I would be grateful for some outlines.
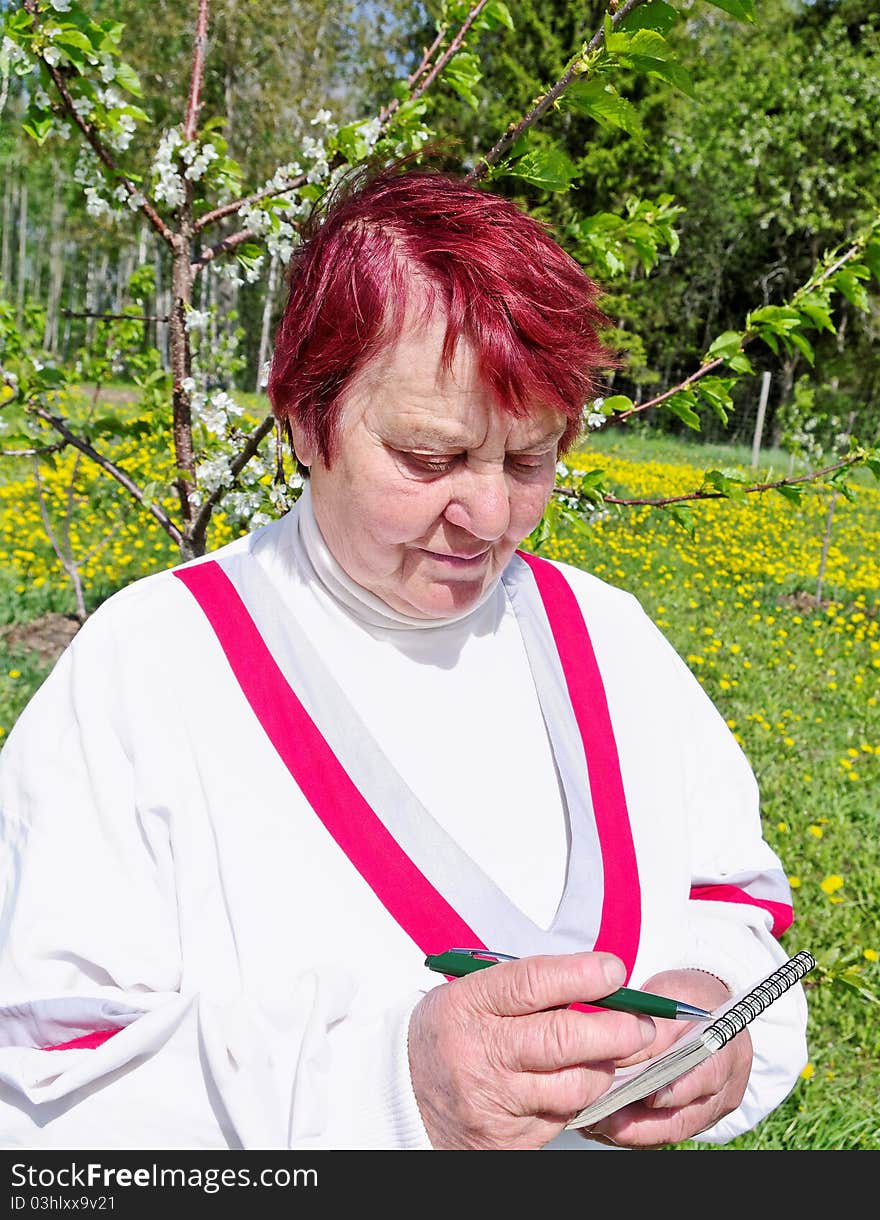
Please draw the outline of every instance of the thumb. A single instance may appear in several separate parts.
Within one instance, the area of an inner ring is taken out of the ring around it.
[[[626,971],[622,961],[613,954],[598,952],[583,952],[570,954],[533,956],[501,963],[467,976],[458,983],[468,985],[471,1001],[480,1009],[497,1016],[514,1016],[545,1011],[583,1001],[588,1002],[605,996],[622,985],[626,977]]]

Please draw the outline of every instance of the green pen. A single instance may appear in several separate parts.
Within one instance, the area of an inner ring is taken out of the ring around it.
[[[667,1019],[684,1020],[710,1020],[713,1016],[710,1012],[677,1000],[647,992],[626,988],[620,988],[607,996],[584,1002],[592,1006]],[[518,960],[513,956],[480,949],[461,949],[455,948],[440,954],[426,956],[425,965],[430,969],[448,976],[461,977],[503,961]]]

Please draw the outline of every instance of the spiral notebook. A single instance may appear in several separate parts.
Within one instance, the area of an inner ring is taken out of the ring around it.
[[[684,1074],[723,1047],[785,992],[815,967],[816,961],[808,951],[800,951],[755,986],[733,997],[714,1012],[712,1022],[688,1033],[658,1058],[618,1070],[611,1088],[580,1112],[566,1125],[568,1130],[590,1125],[619,1109],[652,1093]]]

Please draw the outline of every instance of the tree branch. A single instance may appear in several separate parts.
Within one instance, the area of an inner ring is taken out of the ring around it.
[[[580,66],[584,57],[602,46],[605,40],[604,28],[601,28],[574,59],[560,78],[532,107],[517,124],[511,123],[504,134],[489,151],[466,176],[465,180],[472,183],[479,181],[507,150],[546,113],[571,83],[584,74]],[[612,27],[616,28],[623,19],[636,8],[647,2],[647,0],[627,0],[611,17]]]
[[[133,320],[167,322],[171,319],[169,315],[142,315],[115,313],[104,313],[88,311],[74,311],[64,308],[59,311],[62,316],[70,318],[95,318],[101,320]]]
[[[799,486],[814,483],[839,470],[855,465],[864,460],[864,454],[856,452],[839,461],[818,470],[802,476],[788,477],[773,481],[743,487],[737,484],[737,491],[746,494],[761,493],[783,487]],[[730,499],[730,496],[721,491],[698,490],[690,493],[654,499],[646,498],[624,498],[615,496],[609,493],[602,493],[602,499],[605,503],[629,507],[641,506],[658,507],[690,501],[716,499]],[[564,486],[554,488],[554,494],[578,499],[581,494],[577,488]]]
[[[218,207],[196,219],[193,225],[193,231],[197,232],[211,224],[248,206],[263,199],[287,192],[305,184],[307,180],[307,175],[303,173],[279,186],[267,187],[240,199]]]
[[[268,415],[250,435],[244,446],[229,467],[230,472],[234,481],[257,451],[263,439],[274,426],[275,420],[274,415]],[[210,520],[214,508],[229,488],[224,486],[217,488],[208,495],[202,504],[193,524],[191,538],[193,544],[200,542]]]
[[[254,230],[244,229],[223,239],[214,245],[202,251],[198,258],[191,262],[191,269],[195,272],[201,270],[204,266],[225,254],[233,249],[257,236]]]
[[[183,127],[183,138],[188,142],[194,141],[196,135],[201,104],[201,92],[204,76],[207,40],[209,0],[198,0],[198,12],[194,40],[189,95]]]
[[[40,55],[40,60],[56,86],[65,111],[81,130],[87,141],[99,159],[116,179],[120,181],[130,196],[139,195],[144,202],[138,204],[137,210],[143,212],[152,226],[166,242],[171,242],[173,235],[171,229],[165,224],[154,205],[125,175],[120,169],[104,144],[94,126],[77,113],[63,73],[56,66],[49,64],[44,57]],[[39,14],[34,0],[24,0],[24,8],[35,16]]]
[[[700,368],[670,389],[645,402],[609,417],[601,430],[608,426],[616,426],[632,416],[663,403],[676,394],[686,389],[725,363],[726,357],[721,357],[701,365]],[[867,237],[853,243],[848,250],[820,273],[813,276],[793,294],[790,302],[793,306],[801,296],[817,288],[863,250]],[[758,337],[758,330],[745,331],[739,350],[742,350]]]
[[[430,86],[452,57],[461,47],[464,38],[474,21],[489,1],[478,0],[464,21],[447,49],[429,71],[429,63],[441,44],[446,32],[445,27],[441,29],[430,48],[426,51],[420,64],[407,82],[411,89],[406,101],[411,101],[421,96]],[[242,198],[216,208],[198,218],[194,224],[194,231],[198,231],[262,199],[287,192],[303,185],[307,180],[307,174],[302,174],[278,186],[268,187]],[[384,131],[390,119],[402,103],[399,99],[394,99],[379,112],[380,132]],[[208,258],[202,257],[193,266],[200,266],[218,255],[213,252]],[[243,241],[255,236],[250,230],[238,239]],[[221,243],[212,249],[221,254],[227,251]],[[413,88],[426,72],[428,76],[421,84]],[[334,166],[339,163],[338,157],[334,162]],[[641,4],[647,0],[637,0]]]
[[[33,414],[42,419],[63,436],[66,441],[92,460],[113,478],[136,500],[149,512],[179,547],[185,541],[182,533],[159,506],[147,498],[143,492],[122,469],[99,453],[88,442],[72,433],[63,420],[41,407],[33,405],[29,409]]]

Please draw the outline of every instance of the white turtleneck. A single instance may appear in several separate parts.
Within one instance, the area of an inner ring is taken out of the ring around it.
[[[333,557],[318,527],[307,484],[295,510],[298,522],[297,559],[310,578],[304,625],[331,665],[337,681],[391,763],[437,821],[535,923],[546,928],[552,920],[562,894],[568,851],[568,827],[560,786],[529,665],[515,617],[500,581],[487,590],[473,609],[442,621],[412,618],[394,610],[352,580]],[[535,820],[540,819],[549,868],[532,868]],[[497,851],[502,838],[509,850]]]

